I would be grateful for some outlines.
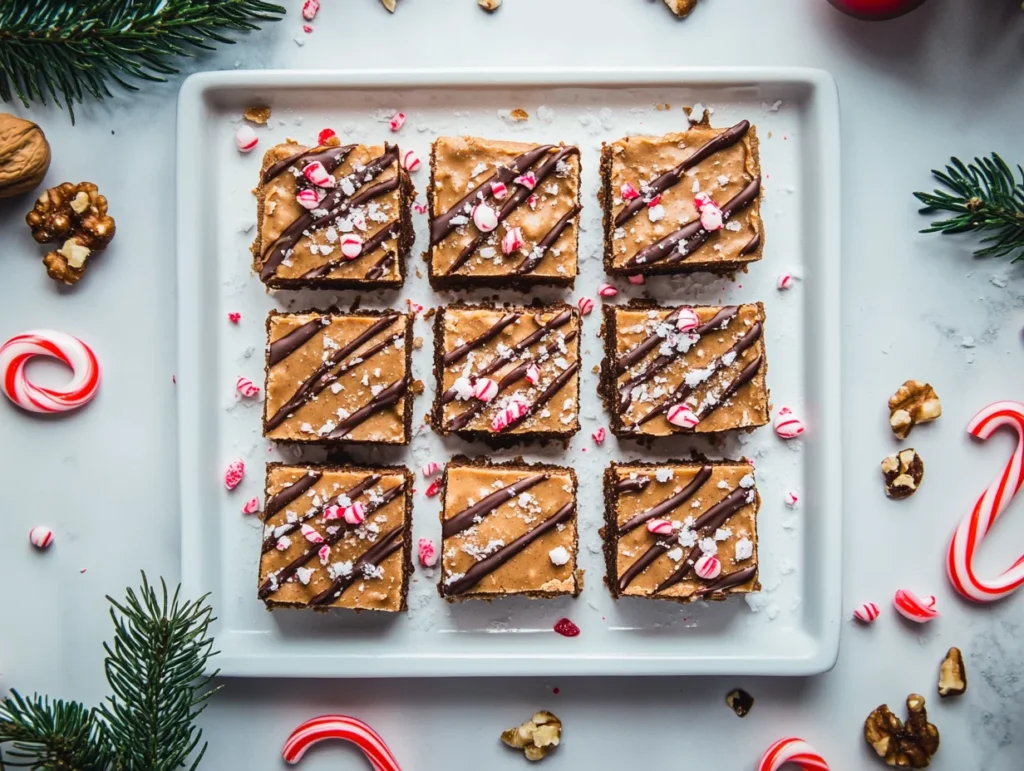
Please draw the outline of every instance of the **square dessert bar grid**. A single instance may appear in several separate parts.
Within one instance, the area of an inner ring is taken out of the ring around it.
[[[271,312],[267,320],[266,379],[264,410],[264,436],[277,441],[300,443],[371,443],[405,445],[410,441],[413,401],[411,383],[412,315],[391,311],[362,311],[354,313],[324,313],[313,311],[298,313]]]
[[[395,145],[371,146],[359,145],[307,147],[290,141],[270,148],[265,155],[256,191],[258,232],[252,248],[255,270],[266,285],[275,288],[347,288],[400,287],[404,281],[405,259],[413,243],[411,204],[415,194],[409,175],[399,164],[399,150]]]
[[[605,524],[603,532],[608,587],[614,597],[633,596],[680,601],[725,599],[726,595],[759,591],[756,517],[761,502],[755,486],[753,465],[745,462],[723,461],[671,461],[663,463],[614,463],[605,470]],[[696,574],[695,563],[703,556],[716,557],[720,564],[706,579]]]
[[[571,468],[539,464],[527,464],[518,459],[507,463],[495,464],[483,459],[471,460],[461,457],[451,460],[444,472],[441,497],[442,553],[442,576],[438,592],[451,602],[466,599],[490,599],[518,595],[542,599],[565,595],[577,596],[582,589],[582,576],[576,569],[578,541],[576,509],[577,479]]]
[[[761,184],[756,129],[745,120],[726,130],[713,129],[705,123],[694,126],[687,131],[658,137],[628,136],[603,147],[601,165],[604,214],[606,272],[613,275],[660,274],[700,271],[731,272],[761,258],[764,240],[760,208]]]
[[[532,307],[452,305],[440,309],[435,318],[435,341],[434,364],[437,388],[431,423],[440,433],[496,441],[537,438],[568,438],[579,430],[580,315],[575,307],[564,304]]]
[[[264,531],[260,554],[258,596],[271,609],[282,607],[322,609],[336,608],[397,612],[406,610],[409,579],[412,572],[412,474],[404,467],[357,467],[269,463],[266,476],[266,503],[262,516]]]
[[[604,306],[605,357],[602,364],[601,390],[614,434],[627,438],[667,436],[677,433],[707,433],[752,428],[769,423],[768,391],[765,380],[767,367],[763,329],[765,317],[762,303],[731,306],[660,307],[640,302],[622,306]]]
[[[533,144],[468,137],[441,137],[434,141],[431,156],[431,181],[428,194],[430,216],[429,279],[435,289],[452,289],[485,286],[520,289],[539,284],[572,286],[578,270],[578,215],[580,211],[580,156],[578,147]]]

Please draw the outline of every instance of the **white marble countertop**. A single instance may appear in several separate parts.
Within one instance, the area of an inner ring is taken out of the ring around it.
[[[382,732],[408,771],[523,768],[523,759],[499,746],[498,732],[546,706],[566,724],[565,746],[544,768],[627,768],[640,760],[657,769],[716,760],[717,769],[753,769],[762,750],[783,734],[803,735],[838,768],[879,768],[860,736],[864,717],[882,701],[901,711],[909,692],[924,692],[943,739],[934,769],[1019,770],[1024,712],[1021,595],[992,607],[972,607],[956,599],[944,575],[943,556],[949,532],[1009,455],[1011,436],[976,445],[963,432],[970,415],[993,399],[1020,398],[1024,286],[1020,267],[969,258],[972,241],[918,235],[924,224],[910,191],[932,187],[928,171],[954,154],[967,158],[997,150],[1010,162],[1024,161],[1019,1],[975,3],[934,0],[906,18],[882,25],[857,22],[835,13],[824,0],[705,0],[690,19],[677,24],[658,3],[635,0],[509,0],[491,17],[469,0],[405,0],[392,18],[373,0],[325,0],[313,35],[301,33],[296,1],[290,19],[194,65],[196,69],[451,65],[567,65],[804,65],[829,69],[837,79],[842,107],[844,230],[843,265],[846,609],[873,598],[887,615],[870,629],[846,624],[836,670],[814,679],[693,678],[423,681],[227,681],[202,721],[210,746],[203,768],[280,769],[279,747],[296,723],[327,710],[358,714]],[[175,580],[180,572],[175,449],[175,273],[173,243],[174,127],[176,82],[78,110],[77,127],[55,110],[10,108],[43,124],[55,152],[47,183],[84,179],[98,183],[118,221],[118,238],[77,288],[63,292],[48,280],[23,219],[28,200],[0,204],[4,280],[0,284],[0,339],[36,326],[68,330],[102,347],[105,383],[91,407],[65,419],[36,420],[0,403],[0,474],[5,492],[0,524],[0,686],[97,703],[106,692],[100,643],[111,635],[103,597],[137,583],[139,569]],[[911,500],[897,504],[884,498],[877,463],[895,447],[886,425],[885,400],[909,376],[930,381],[942,397],[944,416],[911,438],[928,466],[924,486]],[[914,627],[895,618],[888,600],[900,586],[938,595],[943,616],[927,627]],[[941,705],[935,693],[937,665],[951,644],[964,649],[971,681],[967,697]],[[1003,568],[1020,554],[1024,520],[1015,503],[983,557],[990,571]],[[348,749],[323,749],[304,760],[304,769],[362,769],[365,762]],[[757,698],[752,714],[740,722],[723,703],[726,691],[742,685]],[[45,555],[33,552],[24,537],[29,528],[45,520],[59,539]]]

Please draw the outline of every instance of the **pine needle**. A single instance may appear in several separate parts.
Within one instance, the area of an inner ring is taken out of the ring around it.
[[[137,81],[162,82],[179,71],[171,62],[176,57],[188,57],[234,42],[227,34],[259,29],[258,22],[278,21],[286,10],[281,6],[261,0],[77,0],[0,0],[0,99],[7,102],[17,97],[27,108],[31,103],[52,101],[66,108],[74,123],[74,105],[89,98],[102,99],[112,96],[107,83],[112,82],[127,90],[138,90]]]
[[[1012,168],[997,154],[993,153],[990,157],[974,159],[974,163],[966,164],[954,157],[943,171],[933,169],[932,174],[947,189],[937,189],[932,193],[914,192],[915,197],[925,205],[919,210],[923,215],[946,211],[954,216],[936,221],[920,232],[927,233],[937,232],[946,235],[978,231],[986,235],[980,241],[984,245],[973,252],[976,257],[999,257],[1012,256],[1014,262],[1024,259],[1024,167],[1016,166],[1021,179],[1018,181]]]

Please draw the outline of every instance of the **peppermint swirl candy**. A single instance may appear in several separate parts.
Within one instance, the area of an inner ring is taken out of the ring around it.
[[[0,387],[8,398],[21,408],[32,412],[48,414],[70,411],[86,404],[96,395],[100,380],[100,368],[93,350],[79,339],[66,333],[50,330],[34,330],[16,336],[7,341],[0,349]],[[59,360],[73,371],[72,379],[64,388],[53,388],[36,385],[27,378],[26,367],[29,361],[39,356]]]

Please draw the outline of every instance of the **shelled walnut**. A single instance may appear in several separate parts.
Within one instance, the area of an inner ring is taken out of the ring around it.
[[[962,653],[957,647],[951,647],[940,666],[938,685],[938,694],[943,698],[962,695],[967,689],[967,678],[966,669]]]
[[[908,714],[906,722],[902,721],[884,704],[875,709],[867,718],[864,725],[864,738],[889,766],[918,769],[927,767],[939,747],[940,740],[938,728],[928,722],[924,696],[910,694],[906,700]]]
[[[890,398],[888,404],[890,411],[890,426],[895,436],[901,440],[908,436],[914,425],[935,420],[941,416],[941,403],[932,386],[918,380],[907,380]]]
[[[885,481],[885,493],[889,498],[898,500],[906,498],[916,492],[923,478],[924,470],[923,461],[918,453],[912,448],[907,448],[885,458],[881,463],[881,468]]]
[[[559,719],[551,713],[546,711],[539,711],[530,720],[517,727],[510,728],[501,734],[501,739],[503,743],[510,747],[523,750],[526,758],[531,761],[540,761],[560,745],[562,729],[562,725]]]
[[[60,248],[45,255],[43,261],[50,277],[69,285],[76,283],[84,275],[87,261],[91,254],[106,249],[115,234],[115,221],[107,212],[107,201],[94,183],[84,182],[76,184],[67,182],[44,191],[37,200],[33,209],[25,217],[36,241],[42,244],[61,242]]]
[[[666,4],[676,16],[684,17],[690,14],[696,6],[698,0],[664,0]]]

